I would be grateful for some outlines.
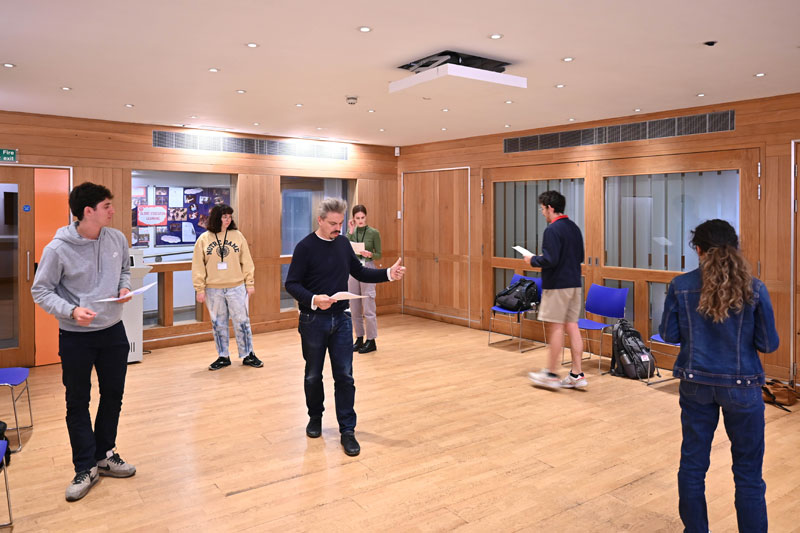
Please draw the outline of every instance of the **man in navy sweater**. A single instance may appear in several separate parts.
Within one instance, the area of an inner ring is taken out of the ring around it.
[[[580,228],[564,214],[566,198],[557,191],[545,191],[538,197],[540,209],[548,224],[543,236],[542,255],[536,256],[527,255],[523,257],[526,264],[542,268],[542,296],[537,319],[547,323],[547,333],[550,340],[549,366],[538,372],[532,372],[528,375],[535,385],[551,389],[563,388],[586,388],[587,382],[581,368],[583,344],[578,324],[582,303],[581,292],[581,264],[584,259],[584,245]],[[569,337],[572,360],[571,372],[562,381],[553,371],[557,366],[558,357],[562,349],[565,328]]]
[[[318,212],[318,229],[299,242],[295,248],[285,283],[286,290],[298,301],[300,310],[299,325],[305,368],[305,395],[309,418],[305,434],[314,439],[321,435],[321,420],[324,407],[324,393],[322,373],[326,349],[330,355],[334,384],[336,412],[344,452],[351,457],[360,454],[360,447],[355,437],[356,415],[354,408],[355,389],[352,368],[352,318],[345,312],[349,301],[330,298],[338,292],[348,290],[348,275],[364,283],[376,283],[402,279],[405,271],[398,259],[392,267],[385,269],[373,269],[364,267],[355,255],[349,240],[341,235],[347,205],[342,199],[326,197],[320,204]]]

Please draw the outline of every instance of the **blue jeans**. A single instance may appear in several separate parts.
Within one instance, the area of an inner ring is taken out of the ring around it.
[[[102,330],[82,332],[59,330],[59,353],[62,363],[62,381],[66,390],[66,420],[72,451],[72,459],[76,473],[93,468],[98,460],[106,457],[106,452],[116,446],[116,439],[127,370],[127,359],[130,348],[122,320],[111,327]],[[91,375],[93,367],[97,374],[100,397],[93,430],[90,412]]]
[[[229,339],[228,320],[232,321],[237,345],[239,358],[244,358],[253,351],[252,333],[249,318],[249,300],[244,284],[235,287],[224,289],[206,288],[206,302],[211,320],[217,352],[220,357],[229,357]]]
[[[682,380],[680,384],[680,402],[683,439],[681,449],[680,468],[678,474],[679,510],[686,532],[700,532],[705,533],[709,531],[705,491],[705,476],[709,467],[711,446],[721,407],[725,426],[731,444],[732,468],[735,484],[735,502],[739,532],[767,532],[767,514],[765,498],[766,485],[762,478],[762,467],[764,451],[764,404],[760,387],[727,387],[704,385]]]
[[[353,354],[352,345],[352,324],[350,316],[343,312],[329,314],[301,311],[299,319],[299,325],[305,368],[304,390],[309,417],[321,417],[324,410],[324,391],[322,376],[326,350],[329,354],[334,382],[336,413],[340,432],[353,432],[356,425],[356,415],[354,408],[355,388],[352,367]]]

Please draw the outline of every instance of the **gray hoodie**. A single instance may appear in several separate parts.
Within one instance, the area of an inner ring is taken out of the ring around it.
[[[96,303],[101,299],[118,296],[120,290],[124,288],[130,289],[130,271],[128,245],[125,236],[116,229],[103,227],[97,240],[83,238],[77,231],[77,221],[73,224],[60,228],[53,239],[44,249],[31,290],[35,303],[58,319],[60,329],[81,332],[102,330],[114,325],[121,320],[123,304],[116,302]],[[75,306],[85,307],[97,313],[89,326],[79,326],[75,320],[68,318]]]

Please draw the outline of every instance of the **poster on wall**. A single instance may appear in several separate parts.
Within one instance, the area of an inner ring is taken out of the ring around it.
[[[147,228],[139,228],[137,219],[138,217],[138,207],[142,205],[147,205],[147,187],[132,187],[132,228],[131,243],[132,247],[148,247],[150,242],[150,230]]]
[[[224,203],[230,205],[230,189],[225,187],[193,188],[167,187],[156,187],[156,204],[160,196],[167,199],[163,204],[167,209],[166,225],[163,230],[160,226],[156,228],[155,246],[170,246],[192,244],[196,241],[197,237],[204,232],[210,210],[215,205]],[[163,190],[163,194],[159,196],[159,190]]]

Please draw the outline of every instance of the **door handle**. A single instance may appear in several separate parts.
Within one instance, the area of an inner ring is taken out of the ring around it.
[[[30,251],[26,251],[26,281],[30,281]]]

